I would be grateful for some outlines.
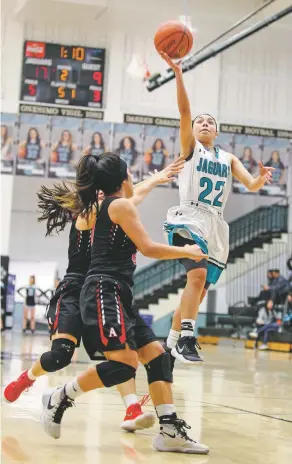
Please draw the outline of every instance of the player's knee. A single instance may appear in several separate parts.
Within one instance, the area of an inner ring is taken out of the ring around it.
[[[121,362],[115,361],[110,360],[97,365],[96,370],[99,377],[105,387],[110,387],[121,384],[128,381],[136,376],[136,369],[129,365]]]
[[[206,269],[202,269],[196,269],[189,272],[188,271],[187,278],[187,283],[198,289],[200,288],[203,289],[206,280],[206,276],[207,274]]]
[[[62,369],[70,364],[75,350],[75,343],[72,341],[64,338],[62,339],[56,339],[52,342],[52,346],[51,351],[47,352],[42,355],[40,359],[40,363],[43,369],[47,372],[54,372]]]
[[[154,382],[159,381],[163,381],[167,382],[172,383],[173,379],[172,372],[170,354],[165,352],[153,359],[144,366],[146,370],[148,379],[148,383],[149,385]]]

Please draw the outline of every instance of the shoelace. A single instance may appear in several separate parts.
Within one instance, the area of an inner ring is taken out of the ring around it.
[[[201,348],[198,342],[197,343],[197,339],[195,339],[195,344],[194,341],[193,337],[190,337],[188,341],[187,339],[186,345],[188,348],[190,352],[191,350],[192,352],[194,345],[196,349],[197,348],[201,350]]]
[[[54,413],[53,419],[55,423],[60,424],[61,421],[64,413],[66,409],[73,406],[74,405],[75,406],[74,400],[70,399],[68,396],[64,396],[56,410],[55,415]]]
[[[180,419],[176,419],[173,425],[178,434],[183,438],[189,441],[195,441],[188,437],[187,432],[183,429],[191,429],[191,425],[190,427],[185,421]]]
[[[150,397],[149,393],[148,395],[144,395],[140,401],[137,403],[141,406],[144,406],[145,405],[149,402],[150,398]]]

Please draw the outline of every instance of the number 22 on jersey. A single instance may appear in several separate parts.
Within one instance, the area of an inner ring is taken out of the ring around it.
[[[224,184],[225,186],[225,181],[217,181],[215,185],[215,191],[216,191],[220,192],[214,197],[213,203],[208,199],[207,198],[213,190],[214,188],[214,184],[212,180],[210,178],[206,177],[202,177],[200,180],[200,187],[204,188],[204,189],[200,194],[198,198],[198,200],[209,205],[211,205],[217,207],[222,207],[222,202],[220,201],[219,200],[223,194]]]

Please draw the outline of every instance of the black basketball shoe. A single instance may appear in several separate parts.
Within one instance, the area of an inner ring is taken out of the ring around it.
[[[192,336],[184,336],[186,337],[181,337],[178,341],[176,345],[171,351],[171,355],[183,363],[188,364],[198,363],[203,362],[203,360],[198,353],[197,348],[201,349],[201,348],[197,341],[196,337]]]

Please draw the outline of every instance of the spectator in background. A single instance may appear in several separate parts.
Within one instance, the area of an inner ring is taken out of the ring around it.
[[[243,154],[241,158],[239,158],[242,163],[246,169],[247,169],[250,174],[254,174],[255,170],[256,170],[258,165],[255,159],[254,159],[252,150],[250,147],[246,146],[245,148],[244,146]]]
[[[118,149],[116,151],[119,156],[127,163],[127,165],[131,172],[136,171],[137,169],[136,164],[137,162],[138,152],[136,149],[136,144],[135,140],[131,137],[129,136],[125,136],[120,142]]]
[[[35,127],[31,127],[28,132],[26,141],[22,142],[19,146],[18,157],[30,161],[34,161],[38,163],[43,162],[43,159],[41,158],[42,150],[45,147],[41,139],[38,131]]]
[[[273,280],[270,286],[269,285],[270,296],[274,303],[275,304],[280,304],[284,303],[285,299],[286,298],[289,291],[289,283],[287,279],[281,275],[279,269],[275,269],[272,273],[273,277]]]
[[[285,329],[291,330],[292,328],[292,290],[290,290],[287,297],[284,308],[283,317],[283,325]]]
[[[273,331],[278,331],[280,324],[281,324],[279,316],[274,309],[274,304],[272,300],[268,300],[263,308],[259,309],[258,317],[256,321],[257,327],[256,331],[250,332],[249,336],[256,339],[256,343],[255,347],[257,347],[260,336],[263,335],[263,344],[258,348],[261,350],[268,350],[268,344],[267,346],[268,341],[269,333]]]
[[[260,294],[259,293],[258,297],[254,298],[254,304],[259,302],[260,301],[267,301],[271,296],[270,291],[270,287],[272,284],[274,279],[273,274],[273,270],[271,269],[267,271],[267,285],[263,285]]]
[[[157,138],[154,142],[151,149],[149,150],[145,153],[145,162],[148,166],[148,172],[152,172],[156,169],[159,171],[165,168],[166,162],[166,160],[169,155],[167,151],[164,143],[162,139],[161,138]]]
[[[85,148],[84,153],[87,155],[99,155],[109,150],[105,147],[105,143],[102,134],[99,132],[94,132],[89,146]]]
[[[29,278],[29,285],[25,287],[19,288],[17,291],[20,296],[25,300],[24,306],[23,321],[23,333],[25,334],[27,329],[28,321],[29,323],[31,334],[33,334],[35,330],[35,315],[36,297],[42,296],[43,292],[39,289],[35,287],[35,276],[31,275]]]
[[[292,291],[292,254],[289,259],[287,261],[287,267],[289,272],[288,275],[289,286]]]
[[[264,165],[266,166],[270,166],[276,169],[273,172],[273,183],[278,184],[284,184],[285,171],[285,167],[280,158],[280,156],[279,151],[273,151],[270,158],[266,164]]]
[[[71,132],[68,130],[64,130],[61,134],[61,136],[58,142],[54,144],[52,150],[50,159],[51,163],[70,164],[75,164],[74,155],[77,149],[77,145],[73,143],[73,138]]]
[[[1,159],[6,161],[10,161],[13,159],[12,148],[12,139],[13,138],[9,137],[8,131],[8,127],[5,125],[1,125]]]

